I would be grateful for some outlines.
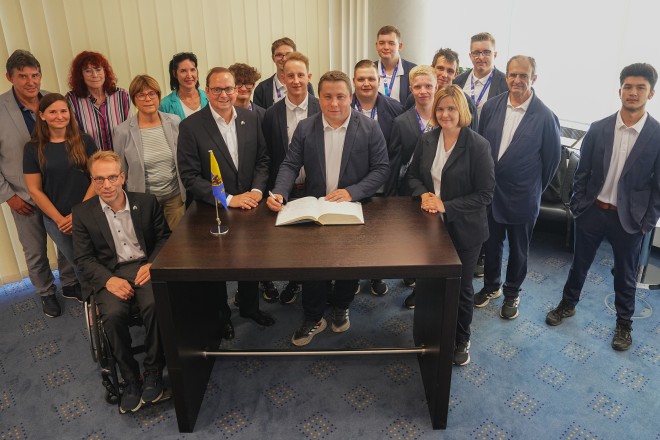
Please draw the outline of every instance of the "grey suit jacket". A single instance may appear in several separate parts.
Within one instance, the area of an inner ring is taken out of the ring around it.
[[[25,201],[34,205],[26,186],[23,175],[23,152],[25,144],[30,140],[31,135],[28,131],[23,117],[14,97],[12,89],[0,95],[0,203],[4,203],[16,194]],[[42,90],[41,94],[45,95],[50,93]]]
[[[227,194],[236,195],[255,189],[266,191],[269,163],[265,142],[257,113],[243,108],[235,107],[237,113],[236,124],[238,147],[239,165],[237,169],[211,112],[210,105],[184,119],[179,126],[179,136],[177,146],[177,158],[181,180],[188,191],[193,194],[194,199],[215,205],[211,182],[209,149],[213,151],[219,166]]]
[[[373,196],[380,187],[386,182],[389,172],[386,143],[377,122],[352,110],[345,138],[339,174],[338,188],[348,190],[354,202]],[[327,194],[324,132],[321,113],[317,113],[300,122],[295,131],[285,159],[280,168],[273,192],[287,199],[301,167],[304,166],[306,174],[305,191],[307,196],[322,197]]]
[[[122,161],[122,168],[126,173],[127,178],[126,183],[126,187],[127,191],[146,193],[145,171],[144,164],[144,152],[137,114],[133,116],[113,129],[113,138],[114,150],[120,157]],[[161,120],[166,140],[174,158],[181,197],[185,202],[186,194],[185,188],[179,176],[177,157],[177,150],[178,130],[180,119],[177,115],[165,113],[159,111],[159,115]]]
[[[264,117],[262,127],[270,158],[270,167],[268,188],[273,188],[279,169],[279,168],[285,157],[289,146],[287,123],[286,106],[285,99],[282,99],[269,108]],[[321,111],[318,99],[311,95],[308,95],[308,106],[307,113],[308,117]]]
[[[660,123],[649,115],[647,120],[624,165],[617,187],[617,213],[623,229],[631,235],[641,230],[649,231],[654,228],[660,215]],[[574,215],[578,217],[591,207],[602,189],[610,167],[617,113],[592,124],[584,138],[581,149],[581,156],[574,179],[571,209]]]

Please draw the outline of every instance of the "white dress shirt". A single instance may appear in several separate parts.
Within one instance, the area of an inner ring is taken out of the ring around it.
[[[287,120],[287,127],[288,143],[290,144],[297,125],[308,116],[308,101],[309,96],[307,95],[301,104],[297,105],[292,103],[289,99],[289,96],[285,97],[286,114]],[[301,184],[305,182],[305,174],[304,167],[301,167],[299,174],[295,181],[296,184]]]
[[[335,129],[329,125],[324,116],[322,116],[322,120],[324,131],[324,141],[326,169],[326,195],[338,189],[338,183],[340,170],[345,138],[350,118],[350,114],[341,126]]]
[[[385,84],[389,87],[392,80],[392,75],[387,73],[383,76],[382,64],[380,60],[378,61],[377,70],[380,77],[379,92],[397,101],[400,101],[400,80],[403,75],[410,72],[405,72],[402,63],[402,59],[399,57],[397,68],[394,69],[397,71],[389,96],[385,91]]]
[[[617,206],[618,183],[626,161],[648,117],[647,112],[637,123],[630,127],[626,126],[621,117],[620,111],[617,115],[615,127],[612,154],[610,164],[606,178],[602,188],[597,198],[602,202],[611,204]]]
[[[467,79],[463,87],[463,91],[470,97],[473,99],[473,103],[477,104],[476,102],[481,94],[482,91],[490,75],[494,72],[494,68],[490,73],[479,79],[474,76],[474,69],[473,69]],[[481,111],[485,103],[488,99],[490,90],[490,86],[492,85],[492,79],[490,85],[489,83],[488,89],[484,93],[483,97],[479,102],[477,107],[477,111],[478,117],[480,117]],[[472,82],[474,82],[474,91],[472,88]]]
[[[273,99],[274,103],[275,103],[287,96],[287,90],[285,85],[281,83],[277,75],[278,74],[275,74],[273,80]]]
[[[116,251],[118,263],[137,261],[147,257],[140,245],[134,227],[131,215],[131,209],[140,209],[136,206],[130,208],[128,197],[124,191],[125,201],[124,207],[115,213],[110,206],[99,197],[101,207],[106,217],[112,236]]]
[[[440,198],[442,172],[443,169],[455,146],[455,142],[446,152],[445,149],[444,137],[441,132],[439,138],[437,145],[437,149],[435,157],[431,167],[431,174],[434,187],[434,193]]]
[[[500,159],[508,148],[517,129],[531,102],[533,95],[533,91],[529,98],[519,106],[515,107],[511,104],[510,95],[507,101],[507,105],[501,141],[499,148],[498,159]]]

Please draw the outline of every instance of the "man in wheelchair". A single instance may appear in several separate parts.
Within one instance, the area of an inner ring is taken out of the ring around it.
[[[88,163],[93,187],[97,195],[73,208],[73,235],[75,262],[88,286],[83,289],[85,298],[94,295],[111,349],[126,385],[121,399],[120,408],[121,413],[137,411],[144,403],[154,403],[163,397],[162,372],[165,362],[156,319],[156,311],[149,270],[154,258],[170,234],[162,209],[155,196],[147,194],[126,192],[122,189],[125,179],[119,156],[115,152],[101,151],[91,156]],[[139,366],[132,353],[129,325],[131,304],[137,304],[146,330],[145,345],[144,373],[141,378]]]

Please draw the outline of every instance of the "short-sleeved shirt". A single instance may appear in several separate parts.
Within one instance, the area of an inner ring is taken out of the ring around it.
[[[29,142],[25,145],[23,161],[23,173],[28,174],[42,174],[42,189],[62,216],[70,215],[72,207],[82,202],[85,194],[90,184],[90,178],[85,167],[79,168],[69,162],[66,150],[66,142],[46,144],[44,150],[46,162],[43,173],[39,164],[38,147],[36,143]],[[89,135],[82,134],[85,150],[88,157],[95,153],[98,149],[94,141]]]

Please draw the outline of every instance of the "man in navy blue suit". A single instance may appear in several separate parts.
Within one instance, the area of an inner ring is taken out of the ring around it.
[[[268,197],[267,204],[272,211],[280,211],[288,199],[300,170],[304,166],[306,175],[305,190],[307,196],[323,197],[330,202],[359,201],[372,196],[386,182],[389,172],[388,156],[385,140],[377,122],[351,109],[352,96],[350,80],[344,72],[332,71],[326,73],[320,78],[318,87],[321,112],[300,121],[295,131],[285,158],[281,165],[272,193],[274,197]],[[327,323],[323,316],[326,304],[328,281],[305,281],[302,288],[303,323],[290,339],[295,346],[307,345],[314,336],[326,328]],[[331,299],[332,311],[332,332],[345,332],[350,326],[348,310],[359,280],[335,280],[334,293]]]
[[[555,173],[559,163],[561,150],[558,120],[552,111],[543,104],[531,87],[536,79],[536,64],[533,57],[518,55],[511,58],[507,64],[506,76],[509,91],[489,100],[484,106],[479,120],[479,132],[490,142],[495,166],[495,191],[489,215],[489,238],[485,245],[484,287],[474,298],[474,307],[484,307],[493,299],[504,293],[505,298],[499,316],[504,319],[515,319],[518,315],[520,287],[526,277],[528,252],[533,228],[539,212],[541,195]],[[509,243],[509,255],[505,281],[502,285],[501,276],[503,245],[506,236]]]
[[[619,112],[592,124],[582,143],[580,161],[574,178],[571,208],[575,218],[574,257],[559,305],[546,315],[546,323],[553,326],[559,325],[563,318],[573,317],[586,276],[601,242],[605,237],[610,242],[614,256],[614,282],[616,317],[616,329],[611,345],[614,350],[626,351],[632,343],[632,318],[634,313],[637,269],[643,235],[654,228],[660,216],[660,124],[646,112],[645,105],[653,96],[658,74],[650,64],[636,63],[626,67],[621,71],[619,93],[622,104]]]
[[[407,97],[410,94],[409,71],[417,65],[400,57],[400,51],[403,47],[400,31],[394,26],[389,25],[381,27],[377,34],[376,48],[380,59],[375,61],[381,80],[379,87],[379,91],[385,95],[405,105]]]

